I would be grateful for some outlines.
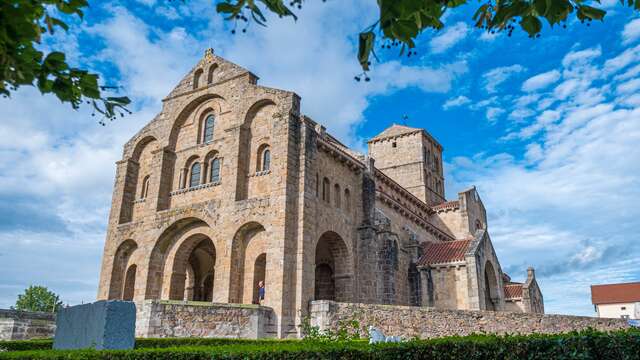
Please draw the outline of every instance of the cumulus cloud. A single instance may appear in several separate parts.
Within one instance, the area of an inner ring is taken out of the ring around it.
[[[634,41],[640,37],[640,19],[634,19],[625,25],[621,35],[623,44],[628,44]]]
[[[430,48],[432,53],[437,54],[443,53],[461,41],[466,38],[470,30],[467,24],[463,22],[459,22],[449,27],[445,27],[442,33],[438,35],[433,37],[430,43]]]
[[[485,83],[485,88],[488,93],[494,93],[498,91],[498,86],[505,82],[507,80],[513,75],[526,71],[526,68],[518,64],[514,64],[514,65],[495,68],[483,74],[483,78]]]
[[[514,277],[523,276],[523,269],[530,264],[538,269],[539,281],[545,294],[545,306],[548,313],[568,312],[578,314],[592,314],[588,288],[590,284],[638,280],[640,273],[632,264],[640,254],[632,244],[640,240],[634,231],[640,211],[635,205],[640,197],[640,169],[634,165],[640,162],[640,108],[632,103],[626,103],[614,97],[619,92],[624,99],[637,92],[637,72],[630,70],[616,78],[615,74],[629,64],[618,60],[630,53],[629,49],[603,60],[599,47],[568,52],[558,69],[562,83],[543,97],[556,97],[542,108],[527,108],[532,114],[515,125],[502,140],[518,140],[524,149],[524,157],[516,157],[506,152],[483,152],[474,156],[454,158],[449,167],[454,184],[475,184],[481,192],[490,216],[489,225],[493,240],[501,259],[508,259],[504,269]],[[510,101],[511,114],[531,104],[531,98]],[[616,71],[608,72],[614,62]],[[615,209],[627,209],[623,213]],[[615,222],[615,227],[606,226]]]
[[[460,96],[448,99],[443,105],[443,110],[448,110],[455,107],[459,107],[467,104],[471,102],[471,100],[467,97],[463,95],[460,95]]]
[[[539,74],[529,78],[523,83],[522,87],[522,91],[530,92],[539,90],[544,88],[558,81],[561,75],[558,70],[552,70],[547,72]]]

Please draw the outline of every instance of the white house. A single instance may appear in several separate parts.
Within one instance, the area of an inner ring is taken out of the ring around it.
[[[599,317],[604,318],[613,318],[640,319],[640,282],[635,282],[631,283],[591,285],[591,292],[592,302]]]

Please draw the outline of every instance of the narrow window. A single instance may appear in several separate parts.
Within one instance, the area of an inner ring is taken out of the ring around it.
[[[212,64],[208,71],[208,75],[207,80],[208,84],[212,84],[213,82],[215,70],[216,70],[218,66],[217,64]]]
[[[218,158],[214,158],[211,163],[210,176],[210,181],[214,183],[216,183],[220,181],[220,159]]]
[[[325,177],[323,180],[323,188],[322,199],[327,202],[330,203],[330,183],[328,179],[328,178]]]
[[[392,147],[395,148],[397,147],[397,143],[396,142],[392,142]]]
[[[199,185],[200,183],[201,170],[201,166],[199,162],[195,162],[192,166],[191,168],[190,181],[190,187],[194,187]]]
[[[345,189],[344,194],[344,206],[345,210],[349,211],[350,209],[350,191],[349,189]]]
[[[337,208],[340,208],[341,206],[341,195],[340,186],[337,184],[335,184],[334,187],[334,203]]]
[[[315,189],[316,193],[316,197],[319,197],[319,175],[320,174],[316,173],[316,177],[315,178],[316,182],[315,186],[316,185]]]
[[[148,175],[143,179],[141,192],[140,197],[140,199],[144,199],[147,197],[148,193],[149,182],[150,176]]]
[[[213,115],[209,115],[206,119],[205,121],[204,134],[204,143],[207,143],[212,141],[213,139],[215,122],[215,118]]]
[[[266,171],[270,170],[270,151],[268,148],[264,150],[262,156],[262,171]]]
[[[203,70],[202,69],[198,69],[194,74],[193,84],[193,88],[194,90],[198,88],[199,86],[200,80],[202,76],[203,72]]]

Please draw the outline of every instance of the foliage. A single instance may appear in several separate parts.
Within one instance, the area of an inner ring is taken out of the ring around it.
[[[400,54],[414,55],[415,40],[425,30],[430,29],[441,30],[444,26],[443,17],[448,10],[467,3],[467,0],[376,0],[380,10],[379,20],[358,34],[359,47],[357,55],[367,81],[366,73],[370,68],[370,58],[375,55],[376,39],[380,39],[383,48],[400,47]],[[475,26],[490,32],[505,31],[510,37],[517,24],[531,37],[539,37],[544,21],[553,26],[568,20],[570,14],[574,14],[582,23],[594,20],[603,20],[606,11],[590,5],[594,3],[581,0],[480,0],[480,5],[473,17]],[[232,31],[235,34],[239,20],[247,24],[252,20],[261,25],[265,25],[266,19],[260,7],[265,8],[281,17],[297,18],[292,8],[301,8],[305,0],[226,0],[218,2],[216,10],[236,23]],[[640,9],[640,0],[620,0],[621,4]]]
[[[475,335],[463,337],[450,337],[437,339],[370,345],[363,341],[251,341],[241,344],[237,343],[224,346],[190,346],[163,348],[149,348],[124,351],[104,351],[86,350],[56,351],[50,350],[5,352],[0,354],[0,359],[66,359],[70,360],[103,359],[143,359],[147,360],[164,359],[321,359],[329,358],[352,359],[505,359],[509,360],[522,359],[637,359],[640,352],[640,332],[636,330],[629,330],[606,333],[590,330],[559,335],[500,336],[492,335]]]
[[[360,323],[354,316],[352,319],[340,320],[337,325],[338,330],[333,330],[329,329],[325,330],[320,330],[319,326],[311,326],[310,319],[308,316],[303,318],[301,326],[305,341],[351,341],[360,340],[359,330],[360,332]]]
[[[43,286],[37,286],[31,285],[25,290],[24,294],[18,295],[18,298],[16,302],[15,309],[21,311],[55,312],[62,306],[62,302],[57,294],[54,293]]]
[[[102,97],[102,91],[114,88],[98,84],[99,76],[86,70],[69,66],[65,54],[59,51],[52,51],[47,54],[37,48],[45,35],[52,35],[59,29],[67,31],[69,27],[64,19],[76,17],[82,20],[84,8],[88,6],[87,0],[2,0],[0,4],[0,94],[7,97],[21,86],[29,85],[36,86],[42,94],[52,93],[56,95],[60,101],[70,103],[75,110],[83,101],[91,104],[96,111],[109,119],[115,118],[117,114],[123,115],[130,100],[126,97]]]

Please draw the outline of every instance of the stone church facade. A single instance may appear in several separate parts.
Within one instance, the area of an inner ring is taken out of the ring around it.
[[[97,299],[121,299],[137,301],[158,299],[247,304],[257,303],[257,281],[265,281],[266,293],[263,305],[274,310],[278,337],[295,336],[312,300],[333,300],[340,302],[407,305],[451,309],[544,312],[542,296],[531,268],[526,284],[513,283],[502,270],[489,235],[485,209],[475,187],[461,192],[455,201],[445,201],[441,144],[424,130],[395,124],[368,142],[368,154],[361,154],[344,146],[315,121],[300,114],[300,98],[293,92],[259,86],[257,76],[209,51],[164,100],[162,111],[125,145],[122,159],[118,163]]]

